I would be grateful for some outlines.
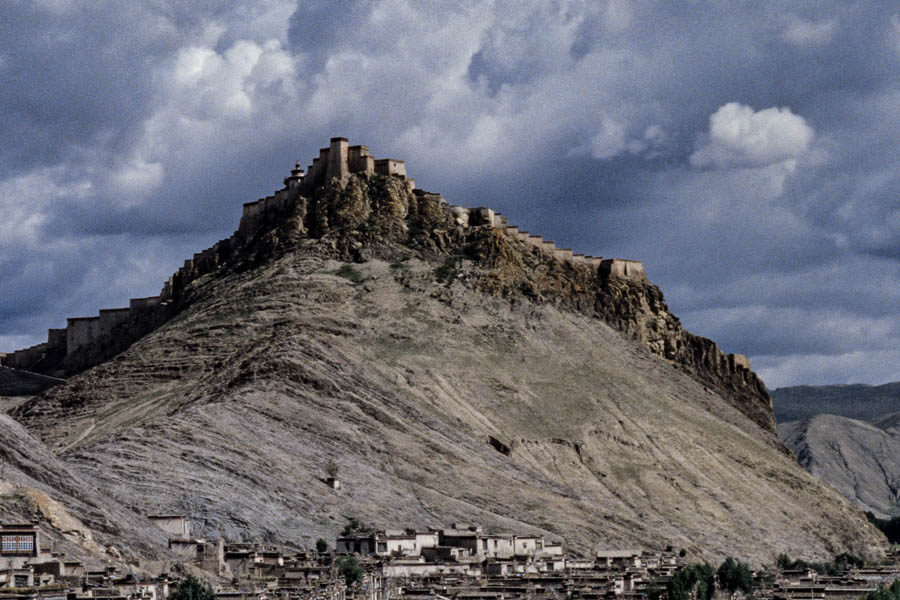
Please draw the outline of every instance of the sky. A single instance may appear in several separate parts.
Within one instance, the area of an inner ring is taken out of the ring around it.
[[[155,295],[184,259],[234,232],[243,204],[273,193],[298,158],[304,166],[335,135],[369,146],[377,157],[403,158],[417,185],[457,205],[494,207],[516,225],[579,253],[639,259],[687,330],[715,340],[726,351],[746,354],[770,389],[798,384],[883,383],[900,379],[900,6],[896,1],[550,0],[195,1],[5,0],[0,4],[0,352],[44,341],[47,327],[65,327],[65,317],[96,315],[99,308],[127,306],[128,298]]]

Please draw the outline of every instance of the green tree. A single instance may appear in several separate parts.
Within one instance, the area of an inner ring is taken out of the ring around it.
[[[169,600],[216,600],[216,594],[210,586],[204,584],[192,575],[188,575],[185,579],[178,583],[174,590],[169,596]]]
[[[896,580],[888,587],[882,586],[876,591],[868,594],[865,598],[865,600],[900,600],[900,580]]]
[[[900,543],[900,517],[894,517],[890,519],[882,519],[878,518],[871,512],[866,512],[866,516],[870,522],[883,532],[890,542],[895,544]]]
[[[328,551],[328,544],[326,540],[322,538],[318,538],[315,545],[317,552],[324,553]]]
[[[688,565],[677,572],[668,583],[668,594],[669,600],[710,600],[715,590],[715,572],[712,566],[705,564]]]
[[[752,590],[752,573],[749,566],[728,556],[719,567],[717,571],[717,579],[721,588],[733,593],[739,590],[749,594]]]
[[[372,527],[363,523],[354,517],[349,519],[349,520],[345,525],[341,533],[342,536],[349,536],[357,534],[367,533],[371,531]]]
[[[349,587],[362,581],[364,573],[363,569],[355,557],[347,557],[342,559],[338,563],[338,568],[340,573],[344,578],[346,585]]]

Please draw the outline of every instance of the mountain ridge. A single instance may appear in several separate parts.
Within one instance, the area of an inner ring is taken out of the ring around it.
[[[891,382],[879,385],[857,384],[847,384],[820,386],[795,386],[778,388],[771,392],[775,417],[778,422],[803,420],[822,413],[832,414],[849,418],[868,421],[900,410],[900,382]]]

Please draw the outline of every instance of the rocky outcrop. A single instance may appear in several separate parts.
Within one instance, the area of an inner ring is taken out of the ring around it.
[[[249,227],[241,224],[256,260],[279,247],[282,251],[304,238],[320,239],[326,254],[344,260],[361,261],[375,257],[390,261],[413,253],[444,262],[447,277],[465,281],[481,291],[514,301],[521,300],[553,305],[601,319],[628,336],[643,343],[648,350],[683,367],[707,385],[719,391],[761,426],[774,431],[771,400],[765,387],[743,358],[723,353],[713,341],[687,333],[666,305],[661,291],[644,278],[620,277],[596,265],[564,259],[526,242],[490,221],[481,225],[460,222],[453,207],[446,204],[439,195],[412,191],[401,178],[354,174],[344,182],[334,179],[309,199],[303,198]],[[462,260],[469,261],[463,271]]]
[[[44,361],[38,372],[70,375],[112,358],[134,341],[168,320],[191,300],[185,293],[190,282],[208,273],[254,267],[294,249],[302,240],[320,240],[315,249],[321,255],[357,262],[377,257],[389,261],[414,255],[445,262],[447,276],[464,281],[483,292],[516,301],[522,300],[555,306],[599,318],[630,337],[643,343],[649,351],[685,368],[690,374],[718,391],[762,427],[774,431],[771,402],[765,387],[743,358],[721,352],[713,341],[684,332],[678,319],[668,311],[661,290],[647,281],[641,269],[638,277],[626,277],[606,263],[578,261],[569,250],[561,255],[539,245],[529,244],[509,228],[488,209],[473,212],[448,205],[440,195],[413,189],[406,178],[362,172],[331,179],[311,190],[310,197],[300,195],[300,188],[285,188],[272,197],[247,205],[236,234],[187,260],[164,286],[160,303],[129,318],[111,331],[62,356],[61,362]],[[462,260],[467,260],[465,273],[459,271]]]

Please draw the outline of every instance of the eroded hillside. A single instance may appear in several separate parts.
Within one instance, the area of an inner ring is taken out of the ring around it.
[[[188,513],[211,535],[299,543],[335,536],[350,516],[381,527],[438,525],[456,521],[476,521],[492,529],[549,532],[585,554],[595,547],[683,547],[708,558],[736,555],[761,564],[781,552],[813,559],[844,551],[867,555],[882,552],[884,540],[852,505],[801,469],[776,437],[768,393],[744,361],[689,333],[667,309],[661,292],[644,278],[561,257],[498,225],[491,212],[464,212],[412,187],[400,177],[358,173],[330,179],[301,196],[299,187],[246,207],[238,233],[190,260],[170,281],[153,319],[161,325],[116,356],[13,410],[16,415],[84,479],[142,513]],[[340,467],[341,491],[325,486],[326,465],[334,459]],[[107,336],[68,362],[124,344]]]
[[[221,532],[232,538],[307,541],[334,535],[350,515],[378,525],[435,525],[456,520],[481,522],[492,528],[554,532],[576,548],[675,545],[713,556],[737,553],[762,563],[782,550],[798,556],[820,556],[846,549],[859,553],[876,552],[881,541],[858,511],[802,470],[779,449],[773,435],[673,363],[665,361],[598,320],[527,301],[488,298],[464,285],[470,265],[460,263],[454,283],[442,282],[442,265],[413,259],[391,263],[377,260],[351,265],[297,251],[258,268],[224,277],[206,276],[193,283],[198,299],[172,322],[138,342],[118,358],[64,384],[17,412],[21,418],[59,451],[67,464],[123,501],[138,503],[142,512],[189,512],[205,523],[208,533]],[[328,459],[338,461],[344,488],[337,493],[322,482]]]

